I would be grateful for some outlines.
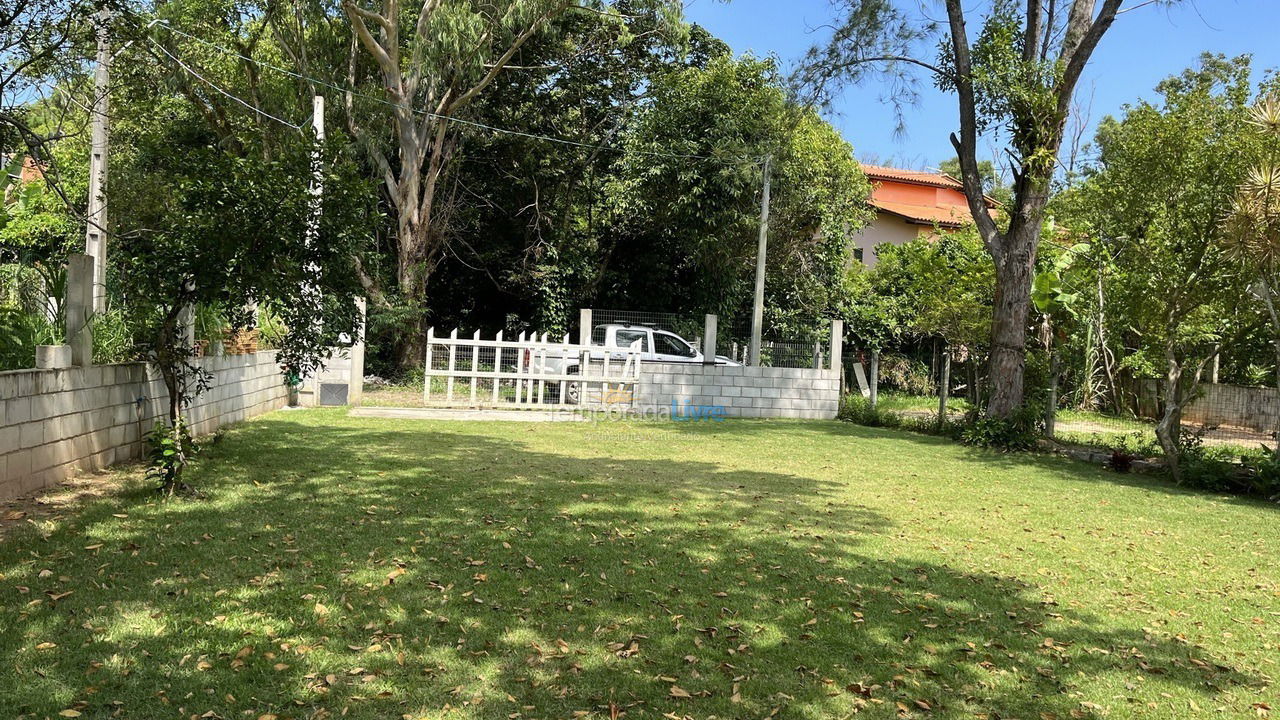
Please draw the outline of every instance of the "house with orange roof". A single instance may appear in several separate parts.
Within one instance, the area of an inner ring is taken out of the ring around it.
[[[17,156],[0,154],[0,173],[7,174],[6,182],[0,183],[4,189],[4,201],[7,205],[14,197],[18,188],[22,185],[43,179],[44,175],[44,167],[29,155],[23,157],[21,163],[15,162]]]
[[[862,170],[872,184],[872,194],[868,201],[876,211],[876,219],[855,238],[854,257],[869,267],[876,265],[876,248],[885,243],[900,245],[923,236],[927,237],[960,228],[973,222],[961,182],[946,174],[925,172],[862,164]],[[988,197],[988,207],[996,207],[997,203]]]

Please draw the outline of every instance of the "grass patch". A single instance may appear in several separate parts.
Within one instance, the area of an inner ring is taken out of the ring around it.
[[[937,396],[914,395],[892,391],[878,393],[877,406],[880,410],[892,412],[920,412],[937,413],[939,405],[939,400]],[[948,397],[948,414],[962,414],[972,409],[972,405],[965,397]]]
[[[1275,705],[1280,594],[1275,567],[1280,537],[1276,507],[1243,499],[1202,495],[1056,458],[991,453],[920,435],[833,422],[615,423],[455,423],[352,418],[337,409],[272,414],[234,430],[196,464],[190,480],[210,495],[205,501],[163,501],[138,487],[7,536],[0,547],[0,651],[6,659],[0,694],[6,717],[54,717],[67,708],[87,717],[354,718],[756,718],[972,718],[1256,716],[1262,702]]]

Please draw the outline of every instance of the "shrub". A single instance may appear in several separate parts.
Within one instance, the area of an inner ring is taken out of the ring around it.
[[[1271,501],[1280,501],[1280,444],[1275,448],[1269,448],[1263,445],[1261,454],[1242,458],[1244,467],[1249,471],[1249,490],[1253,493],[1262,496]]]
[[[189,459],[195,455],[197,448],[185,424],[179,421],[175,429],[171,429],[163,423],[157,422],[152,430],[145,437],[149,466],[146,472],[146,478],[159,482],[161,488],[178,489],[176,481],[183,467]]]
[[[899,390],[910,395],[927,395],[935,391],[928,367],[921,361],[900,355],[881,354],[878,365],[878,385]]]
[[[43,314],[26,312],[15,307],[0,307],[0,371],[33,368],[35,364],[35,349],[37,345],[61,343],[63,334],[60,328],[49,321]]]
[[[869,400],[859,393],[845,395],[842,399],[838,419],[865,426],[897,428],[903,426],[903,419],[895,413],[872,406]]]
[[[960,440],[966,444],[1005,451],[1023,451],[1035,448],[1043,432],[1042,419],[1039,413],[1032,408],[1023,408],[1010,418],[992,418],[988,417],[968,419],[960,433]]]
[[[91,328],[93,343],[93,363],[98,364],[107,364],[125,362],[137,359],[138,355],[133,338],[124,314],[118,310],[93,315],[89,322]]]

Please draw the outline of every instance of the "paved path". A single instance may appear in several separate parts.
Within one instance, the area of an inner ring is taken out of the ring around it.
[[[356,417],[372,417],[402,419],[477,421],[550,422],[583,422],[589,419],[573,411],[463,409],[433,408],[358,407],[351,410],[350,415]]]

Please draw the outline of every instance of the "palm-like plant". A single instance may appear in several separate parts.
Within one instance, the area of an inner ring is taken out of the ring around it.
[[[1251,108],[1248,123],[1253,126],[1263,144],[1262,158],[1248,170],[1245,179],[1241,182],[1223,223],[1223,238],[1228,248],[1242,262],[1257,269],[1258,279],[1251,289],[1267,308],[1272,329],[1272,341],[1276,356],[1276,385],[1280,389],[1280,311],[1277,307],[1277,276],[1280,272],[1280,169],[1275,150],[1280,141],[1280,98],[1271,96],[1262,98]]]

